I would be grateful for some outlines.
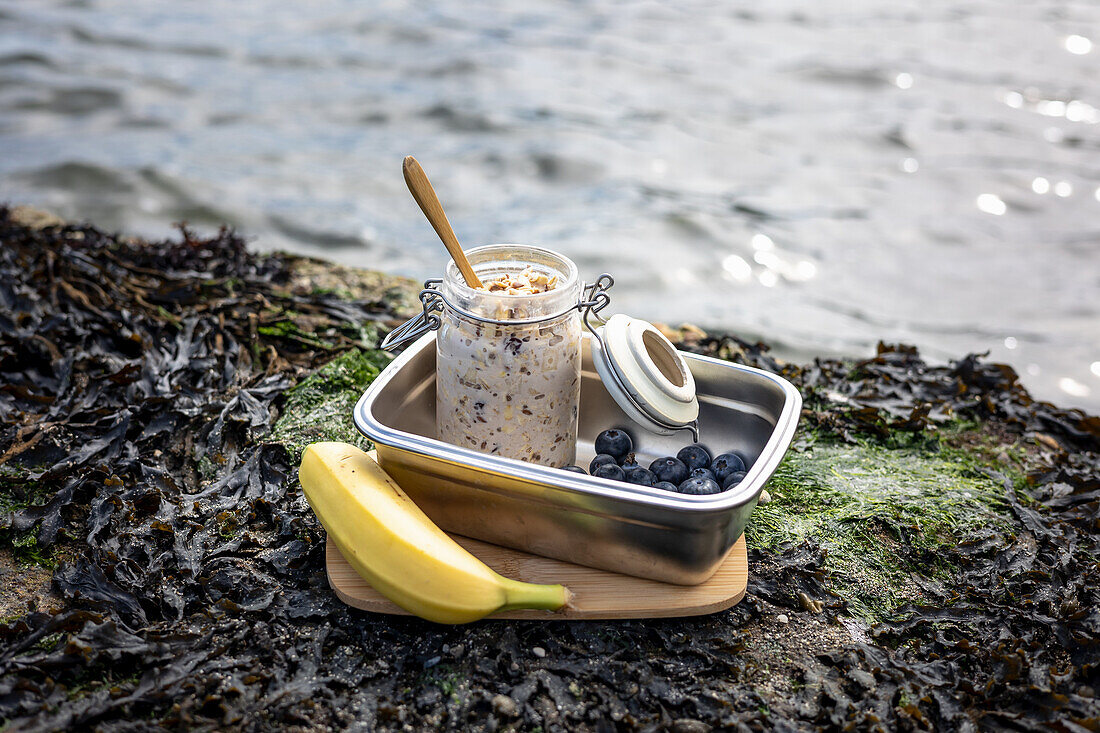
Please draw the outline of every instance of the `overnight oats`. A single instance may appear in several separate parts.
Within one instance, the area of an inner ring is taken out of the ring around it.
[[[583,288],[574,262],[550,250],[518,245],[490,245],[465,252],[484,288],[469,288],[453,261],[447,266],[442,287],[444,294],[458,309],[444,308],[437,337],[437,427],[440,440],[481,452],[556,467],[572,464],[575,459],[580,377],[581,316],[575,308]],[[539,318],[537,323],[519,323]]]

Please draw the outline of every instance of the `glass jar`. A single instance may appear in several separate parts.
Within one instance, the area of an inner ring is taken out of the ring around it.
[[[582,290],[578,269],[570,259],[549,250],[516,244],[497,244],[467,250],[466,255],[482,282],[489,282],[506,274],[518,274],[528,267],[557,278],[555,287],[542,293],[513,295],[486,292],[468,287],[453,260],[447,266],[442,285],[443,295],[458,308],[444,307],[437,336],[436,405],[438,439],[477,451],[555,467],[571,465],[575,460],[580,378],[581,316],[576,307]],[[535,324],[521,322],[540,318]]]

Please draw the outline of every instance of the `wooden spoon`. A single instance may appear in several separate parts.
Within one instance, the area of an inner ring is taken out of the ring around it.
[[[473,288],[482,288],[483,284],[477,276],[465,255],[456,237],[439,200],[423,169],[414,157],[406,156],[403,163],[403,174],[409,190],[442,241],[456,264],[468,285]]]

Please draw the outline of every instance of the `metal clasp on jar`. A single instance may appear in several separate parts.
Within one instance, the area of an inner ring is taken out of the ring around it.
[[[442,279],[427,279],[419,295],[422,305],[422,312],[387,335],[380,345],[383,350],[393,350],[415,340],[430,331],[438,330],[442,323],[440,315],[446,308],[476,322],[505,326],[524,326],[556,320],[575,310],[582,311],[582,318],[587,326],[589,316],[593,316],[602,323],[606,321],[598,314],[611,303],[607,291],[615,284],[611,274],[603,273],[592,283],[586,283],[582,289],[582,300],[561,312],[536,318],[519,320],[513,319],[508,320],[494,319],[472,313],[456,305],[441,292]]]

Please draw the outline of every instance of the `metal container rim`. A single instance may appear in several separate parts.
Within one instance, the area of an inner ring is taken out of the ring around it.
[[[373,416],[373,404],[386,386],[435,336],[434,332],[423,336],[411,345],[379,374],[356,403],[352,417],[356,428],[374,443],[410,452],[421,456],[571,492],[659,507],[670,510],[692,513],[720,512],[743,505],[757,496],[782,459],[793,437],[801,410],[802,396],[789,381],[774,373],[701,355],[682,352],[685,359],[712,363],[768,380],[780,387],[784,395],[784,403],[771,434],[759,457],[737,489],[707,496],[672,494],[660,489],[632,485],[626,490],[620,482],[589,476],[583,476],[551,467],[498,456],[491,456],[388,426]]]

